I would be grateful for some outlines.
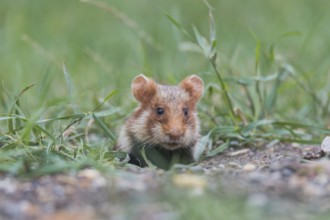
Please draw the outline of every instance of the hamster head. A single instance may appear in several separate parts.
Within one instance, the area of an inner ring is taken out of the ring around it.
[[[133,115],[135,119],[131,125],[132,131],[135,135],[135,139],[142,143],[159,146],[169,150],[174,150],[180,148],[193,147],[199,138],[199,121],[197,115],[196,104],[201,97],[203,92],[203,81],[198,76],[194,75],[189,76],[180,82],[180,84],[175,86],[161,85],[143,75],[138,75],[132,82],[132,91],[134,96],[140,105]]]

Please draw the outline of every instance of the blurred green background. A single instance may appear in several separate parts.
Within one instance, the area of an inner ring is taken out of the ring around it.
[[[176,0],[141,0],[135,1],[103,0],[113,11],[77,0],[58,0],[54,1],[34,0],[0,0],[0,77],[2,85],[11,96],[15,96],[26,86],[36,82],[35,87],[26,93],[20,104],[31,113],[47,101],[67,96],[68,92],[62,66],[64,61],[72,78],[74,102],[81,112],[87,112],[111,90],[118,90],[118,94],[109,102],[113,105],[120,106],[128,113],[136,104],[129,92],[131,79],[139,73],[143,73],[165,83],[177,83],[187,74],[199,74],[205,81],[206,85],[216,79],[208,61],[201,54],[185,50],[184,43],[190,40],[166,18],[166,13],[174,18],[192,35],[194,26],[207,37],[209,32],[208,9],[204,1]],[[256,76],[256,48],[259,41],[261,53],[267,53],[275,44],[275,59],[279,62],[290,65],[303,86],[297,86],[297,80],[288,79],[280,88],[276,111],[289,118],[304,119],[308,122],[321,124],[327,126],[324,116],[328,119],[328,114],[320,114],[310,109],[315,104],[313,95],[317,96],[324,105],[329,95],[330,24],[330,1],[286,0],[271,1],[253,0],[248,1],[208,0],[213,9],[217,33],[217,46],[219,61],[219,69],[225,78],[233,76],[240,78]],[[266,68],[268,61],[261,56],[259,74],[266,76],[273,73],[274,68]],[[0,112],[5,113],[9,111],[8,97],[2,90]],[[241,96],[242,92],[229,82],[229,91],[232,96]],[[300,117],[296,117],[299,111]]]

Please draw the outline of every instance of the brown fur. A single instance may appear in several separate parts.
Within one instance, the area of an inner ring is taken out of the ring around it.
[[[143,75],[138,75],[132,82],[132,91],[134,96],[140,105],[127,120],[121,129],[117,144],[117,148],[122,151],[131,152],[136,147],[142,145],[146,145],[150,147],[158,147],[170,150],[174,150],[182,148],[187,149],[192,152],[200,137],[199,130],[199,121],[197,115],[196,104],[201,97],[203,92],[203,81],[196,75],[189,76],[183,80],[176,86],[161,85]],[[159,114],[158,111],[163,111],[163,114]],[[184,113],[188,110],[187,114]]]

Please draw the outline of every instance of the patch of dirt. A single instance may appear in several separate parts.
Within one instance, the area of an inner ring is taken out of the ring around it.
[[[210,175],[226,177],[221,179],[223,185],[227,190],[237,192],[247,192],[252,196],[256,194],[279,199],[284,198],[301,202],[306,202],[318,207],[318,210],[330,210],[330,204],[327,202],[330,198],[330,160],[326,158],[324,153],[319,146],[308,146],[278,145],[267,149],[242,149],[238,150],[230,149],[226,152],[203,162],[202,165],[205,169],[205,172]]]
[[[0,219],[35,219],[44,220],[77,219],[87,220],[92,219],[126,219],[127,212],[136,219],[175,219],[175,208],[164,202],[160,202],[155,199],[144,205],[144,201],[151,198],[143,198],[147,194],[156,194],[168,186],[180,188],[181,187],[194,189],[194,194],[202,194],[206,191],[215,192],[219,189],[229,196],[238,195],[244,195],[248,204],[254,207],[270,207],[276,215],[280,209],[282,213],[288,213],[299,208],[306,210],[304,216],[294,215],[292,219],[306,219],[311,212],[330,212],[330,161],[324,154],[319,146],[299,146],[280,144],[269,148],[237,149],[229,149],[221,154],[205,160],[195,167],[181,167],[171,171],[155,170],[133,166],[128,166],[121,169],[114,169],[102,175],[98,171],[91,169],[86,169],[74,174],[60,174],[42,177],[31,180],[25,180],[8,176],[0,176]],[[134,211],[126,211],[134,206]]]

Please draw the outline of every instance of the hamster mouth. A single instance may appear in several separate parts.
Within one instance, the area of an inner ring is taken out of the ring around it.
[[[181,147],[181,143],[179,142],[165,142],[167,143],[163,143],[163,146],[168,149],[170,150],[174,150],[179,148]]]
[[[166,143],[163,143],[170,146],[175,146],[180,144],[176,142],[170,142]]]

